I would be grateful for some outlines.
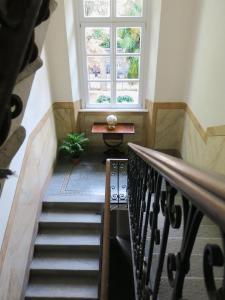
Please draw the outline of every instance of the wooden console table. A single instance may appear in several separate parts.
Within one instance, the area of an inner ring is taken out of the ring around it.
[[[93,123],[91,132],[94,134],[102,134],[103,138],[103,140],[106,146],[109,147],[109,150],[105,152],[106,155],[112,157],[117,157],[122,155],[123,153],[119,152],[117,148],[122,145],[123,141],[123,138],[125,134],[134,134],[135,132],[134,124],[132,123],[118,123],[115,128],[116,129],[110,130],[109,131],[108,127],[107,123]],[[115,144],[111,144],[110,145],[109,140],[117,142]]]

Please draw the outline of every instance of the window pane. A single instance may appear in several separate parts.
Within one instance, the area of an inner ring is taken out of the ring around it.
[[[111,98],[111,83],[107,82],[89,82],[89,100],[91,104],[110,104]]]
[[[138,104],[139,92],[139,82],[117,82],[116,88],[117,90],[117,103],[120,104]]]
[[[85,29],[86,49],[87,53],[90,54],[110,54],[110,28],[100,27],[88,27]]]
[[[119,17],[141,17],[143,14],[143,0],[117,0],[116,4],[116,15]]]
[[[103,80],[110,80],[111,76],[110,75],[111,72],[110,71],[111,66],[110,65],[110,57],[104,56],[90,56],[92,57],[87,57],[88,69],[88,79],[90,80],[94,80],[98,79]]]
[[[110,0],[84,0],[84,16],[87,17],[109,17],[110,15]]]
[[[140,57],[138,56],[131,56],[127,57],[123,56],[119,56],[121,57],[117,57],[117,63],[116,61],[117,67],[117,79],[139,79],[139,73],[140,61]]]
[[[141,39],[141,28],[139,27],[120,27],[122,28],[117,28],[117,52],[120,53],[140,53]]]

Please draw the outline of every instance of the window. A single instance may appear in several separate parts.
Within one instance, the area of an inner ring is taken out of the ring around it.
[[[144,7],[146,0],[80,0],[80,7],[81,48],[82,58],[82,68],[84,81],[83,88],[83,96],[85,100],[87,108],[100,108],[104,107],[113,108],[136,108],[141,106],[143,84],[144,30],[145,26]]]

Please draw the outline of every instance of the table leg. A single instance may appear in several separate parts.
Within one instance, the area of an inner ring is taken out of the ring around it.
[[[118,150],[117,148],[123,144],[123,134],[119,134],[105,133],[103,135],[103,139],[104,143],[109,149],[103,153],[108,157],[111,158],[118,158],[125,155],[124,154],[124,153]],[[111,144],[106,140],[110,140],[109,139],[116,141],[118,142],[115,144]]]

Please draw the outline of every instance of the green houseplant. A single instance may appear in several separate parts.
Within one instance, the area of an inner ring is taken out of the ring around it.
[[[79,161],[80,154],[85,151],[86,148],[89,142],[89,139],[85,137],[85,134],[83,133],[69,133],[65,139],[63,141],[60,147],[59,146],[59,150],[72,156],[72,159],[76,161],[75,162]]]

